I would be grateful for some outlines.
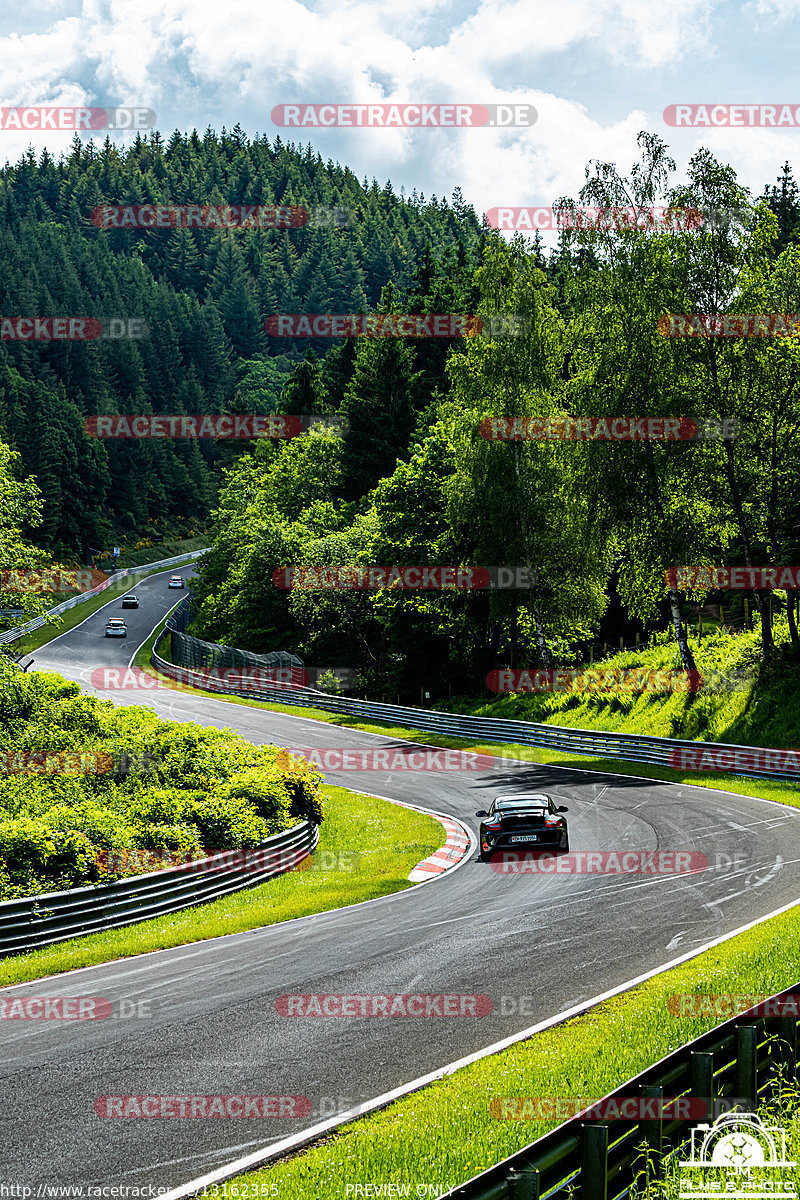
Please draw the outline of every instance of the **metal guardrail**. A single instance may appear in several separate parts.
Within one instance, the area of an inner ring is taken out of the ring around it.
[[[171,631],[169,618],[165,628],[156,640],[150,661],[163,673],[177,681],[211,691],[303,707],[312,707],[362,718],[367,721],[379,721],[484,742],[537,746],[584,755],[671,766],[670,757],[676,750],[686,749],[696,753],[706,748],[716,754],[731,752],[731,773],[754,778],[783,779],[800,782],[800,767],[774,771],[766,768],[740,769],[734,756],[752,753],[758,748],[715,742],[705,742],[580,729],[515,720],[486,718],[342,697],[306,688],[294,688],[277,684],[274,688],[238,688],[165,660],[158,652],[161,642]],[[787,752],[765,750],[760,753],[783,755]]]
[[[578,1115],[502,1161],[445,1194],[452,1200],[548,1200],[576,1195],[582,1200],[616,1200],[627,1195],[649,1157],[651,1176],[659,1177],[666,1162],[675,1157],[693,1125],[704,1118],[671,1119],[669,1111],[666,1116],[634,1120],[587,1120]],[[797,1015],[757,1015],[752,1008],[673,1052],[611,1093],[607,1099],[638,1097],[657,1100],[684,1097],[704,1101],[712,1118],[715,1101],[728,1098],[751,1110],[769,1095],[777,1065],[791,1080],[797,1076]],[[797,996],[797,985],[771,998]],[[754,1007],[770,1011],[768,1000]]]
[[[93,597],[98,595],[116,581],[134,574],[147,573],[177,564],[193,560],[208,552],[206,548],[201,550],[136,567],[126,568],[116,572],[95,588],[71,598],[55,606],[44,616],[40,616],[25,624],[0,633],[0,645],[12,642],[44,626],[48,617],[63,613]]]
[[[268,880],[295,867],[316,847],[319,839],[319,827],[306,821],[268,839],[256,851],[241,851],[242,856],[250,855],[252,860],[230,866],[230,851],[180,866],[128,877],[109,883],[0,902],[0,956],[27,951],[85,934],[123,926],[192,906]]]

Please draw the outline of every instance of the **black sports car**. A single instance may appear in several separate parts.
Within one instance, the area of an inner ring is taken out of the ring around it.
[[[514,795],[497,796],[489,810],[479,810],[476,814],[481,820],[479,835],[479,859],[487,862],[493,852],[502,849],[532,849],[547,848],[568,851],[569,845],[567,821],[561,814],[569,810],[566,806],[556,806],[550,796],[534,793],[523,793]]]

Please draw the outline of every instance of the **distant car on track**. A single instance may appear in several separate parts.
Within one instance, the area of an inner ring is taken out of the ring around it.
[[[178,575],[174,575],[170,577],[168,585],[169,588],[184,588],[184,582],[183,577]]]
[[[139,608],[139,601],[136,595],[132,594],[128,594],[122,598],[121,605],[122,608]]]
[[[566,806],[556,806],[548,795],[537,793],[521,793],[496,797],[488,811],[480,810],[475,815],[482,818],[479,831],[479,858],[486,862],[495,851],[502,849],[532,849],[547,848],[568,851],[569,845],[567,820],[559,814],[569,811]]]
[[[109,618],[105,630],[105,637],[127,637],[127,627],[125,621],[121,618]]]

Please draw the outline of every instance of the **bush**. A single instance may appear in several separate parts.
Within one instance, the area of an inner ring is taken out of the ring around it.
[[[227,800],[235,800],[246,803],[264,823],[268,836],[284,830],[293,824],[289,795],[283,779],[274,771],[262,767],[252,769],[241,773],[223,785],[219,790],[219,794]]]
[[[193,798],[186,806],[186,819],[195,825],[207,851],[234,848],[254,848],[266,839],[270,832],[267,823],[258,813],[254,805],[240,791],[220,790],[200,799]]]
[[[53,829],[44,821],[22,816],[0,823],[0,875],[7,876],[10,896],[22,896],[60,890],[92,883],[99,879],[101,872],[97,862],[97,850],[87,835],[76,829]]]
[[[36,894],[99,882],[138,870],[134,855],[122,853],[115,869],[109,850],[173,853],[182,857],[201,857],[220,849],[250,849],[304,819],[322,822],[319,792],[323,776],[275,746],[257,747],[231,731],[163,721],[147,708],[120,707],[82,695],[78,686],[54,674],[27,677],[0,664],[0,750],[9,754],[73,752],[88,756],[150,756],[156,763],[154,772],[119,771],[63,773],[56,769],[0,775],[0,899]]]
[[[205,857],[197,826],[186,824],[170,824],[153,822],[144,827],[137,836],[137,844],[142,849],[175,853],[182,858],[198,858]]]

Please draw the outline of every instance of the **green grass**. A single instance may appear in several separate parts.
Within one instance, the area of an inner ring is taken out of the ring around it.
[[[756,1110],[766,1126],[786,1130],[786,1158],[789,1162],[800,1163],[800,1085],[775,1073],[772,1094],[767,1102],[760,1103]],[[649,1181],[642,1176],[634,1193],[642,1200],[679,1200],[682,1181],[685,1187],[687,1172],[680,1169],[680,1160],[688,1158],[688,1148],[684,1147],[678,1154],[667,1159],[662,1175]],[[745,1186],[750,1189],[756,1188],[756,1179],[782,1180],[793,1184],[795,1194],[800,1194],[800,1170],[796,1166],[794,1170],[787,1169],[773,1174],[768,1167],[763,1175],[758,1169]],[[721,1195],[726,1195],[725,1189],[731,1179],[730,1168],[706,1168],[703,1172],[705,1186],[711,1179],[721,1181],[714,1189]]]
[[[790,648],[785,617],[775,620],[775,643],[783,648],[769,669],[761,665],[760,628],[736,634],[716,630],[699,640],[689,637],[700,673],[741,671],[751,682],[741,690],[662,693],[598,694],[562,692],[513,694],[491,699],[458,698],[440,705],[442,709],[501,719],[516,719],[588,729],[781,748],[797,746],[800,733],[800,701],[796,685],[800,659]],[[594,668],[682,669],[674,640],[659,642],[637,651],[620,652],[593,664]]]
[[[149,547],[136,550],[123,548],[118,564],[120,568],[139,566],[164,559],[190,553],[206,547],[210,538],[205,534],[183,539],[167,540]]]
[[[33,631],[12,644],[26,655],[31,654],[56,637],[74,628],[84,620],[95,613],[111,600],[119,597],[134,589],[138,578],[126,576],[120,580],[112,583],[98,595],[92,596],[60,616],[57,623],[51,623]],[[159,553],[149,561],[158,561],[163,557],[175,557],[169,553]],[[138,552],[142,554],[153,554],[156,550],[161,551],[165,548],[161,546]],[[191,541],[202,542],[196,549],[202,548],[203,539],[187,539]],[[186,552],[186,563],[191,561],[188,556],[192,551],[190,547]],[[176,570],[184,564],[175,563]],[[176,554],[181,553],[179,549]]]
[[[758,994],[777,992],[800,981],[800,911],[796,907],[595,1008],[476,1063],[326,1137],[324,1144],[218,1187],[220,1195],[290,1195],[303,1198],[345,1196],[346,1184],[383,1184],[408,1185],[437,1184],[441,1193],[515,1152],[557,1125],[559,1120],[502,1120],[491,1114],[490,1101],[507,1097],[543,1097],[594,1098],[607,1094],[663,1056],[719,1023],[718,1017],[674,1015],[667,1006],[670,995],[711,993]],[[458,1041],[454,1034],[452,1059],[459,1058]],[[264,1132],[264,1143],[279,1131],[271,1129]],[[413,1020],[407,1017],[409,1037],[413,1037]],[[529,990],[536,992],[534,975]]]
[[[320,841],[307,869],[296,870],[258,886],[172,914],[119,929],[91,935],[0,961],[0,986],[19,983],[78,968],[264,926],[349,905],[412,887],[407,877],[417,862],[445,843],[444,828],[432,817],[377,799],[338,788],[324,787],[325,819],[320,829]]]

